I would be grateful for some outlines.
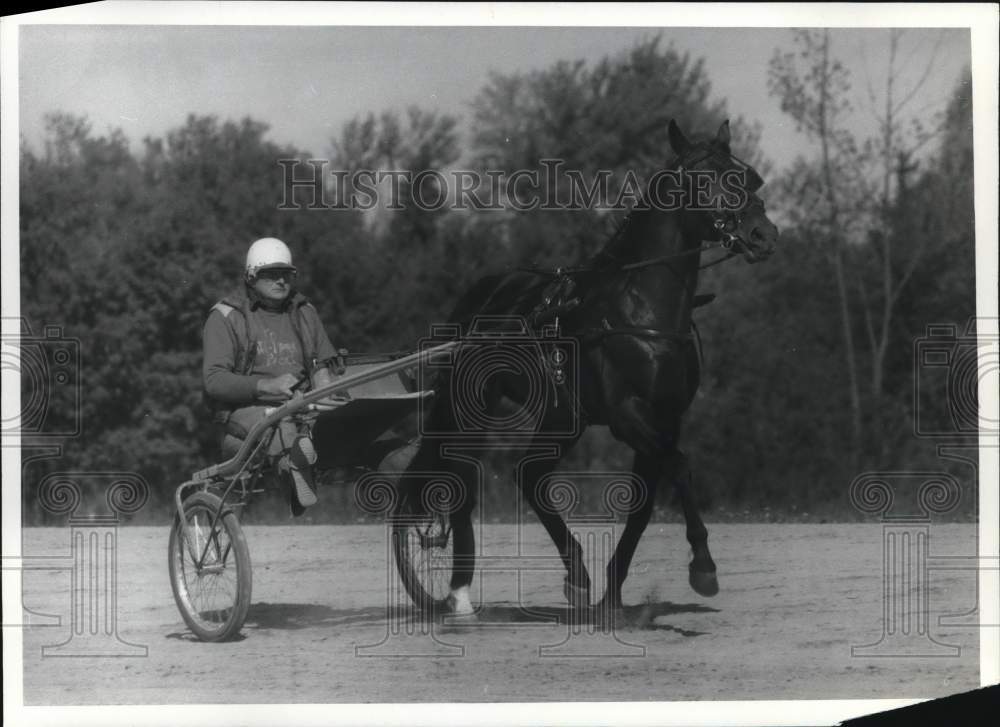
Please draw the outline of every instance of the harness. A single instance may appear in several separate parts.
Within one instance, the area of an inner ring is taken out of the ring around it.
[[[729,155],[747,174],[748,180],[744,190],[750,197],[739,209],[722,211],[706,210],[712,217],[712,225],[720,234],[719,241],[704,241],[696,247],[678,252],[631,262],[624,262],[605,249],[595,259],[598,264],[550,270],[528,267],[516,268],[522,272],[552,277],[552,281],[543,291],[542,298],[529,315],[529,325],[534,331],[553,320],[558,332],[559,317],[577,307],[581,302],[578,297],[571,297],[576,284],[575,277],[586,273],[600,273],[611,274],[634,271],[662,265],[670,266],[671,262],[719,248],[725,250],[725,255],[699,266],[699,270],[723,263],[751,249],[751,244],[741,238],[739,234],[746,213],[763,204],[754,194],[764,183],[752,166],[733,156]],[[585,345],[591,345],[611,335],[628,335],[644,338],[684,342],[692,339],[692,332],[681,333],[634,326],[613,326],[604,317],[601,327],[582,331],[580,336]],[[692,290],[692,309],[708,304],[715,298],[714,294],[695,295]],[[712,151],[682,163],[678,168],[680,172],[716,154]],[[697,338],[697,332],[692,321],[692,330]],[[622,234],[623,225],[616,234]]]
[[[574,276],[587,272],[594,272],[603,268],[586,267],[582,268],[548,270],[519,268],[523,272],[553,277],[542,291],[541,299],[528,315],[526,321],[528,330],[538,343],[542,368],[548,372],[553,391],[553,406],[557,408],[561,397],[569,400],[579,416],[586,420],[587,414],[582,403],[569,389],[567,373],[565,369],[570,357],[558,346],[561,336],[560,318],[580,305],[581,299],[574,295],[577,284]],[[701,337],[694,322],[690,320],[690,330],[682,333],[638,326],[613,325],[603,316],[600,327],[587,329],[575,334],[583,350],[597,345],[610,336],[621,335],[650,340],[667,341],[681,348],[688,343],[695,342],[699,364],[704,361]],[[669,255],[618,267],[618,270],[633,270],[665,263],[689,252],[678,255]],[[712,303],[716,296],[710,293],[693,296],[692,309]]]
[[[612,274],[635,271],[662,265],[670,266],[673,261],[721,248],[726,253],[712,261],[699,265],[700,270],[728,261],[751,248],[738,234],[746,213],[762,203],[753,194],[764,183],[750,165],[731,157],[747,170],[750,178],[745,190],[752,197],[738,210],[706,211],[712,215],[712,225],[720,234],[719,241],[704,241],[696,247],[678,252],[626,263],[606,250],[602,251],[591,265],[546,270],[534,267],[519,267],[518,271],[553,278],[542,292],[541,299],[528,316],[528,328],[537,336],[539,331],[551,326],[550,334],[540,336],[540,344],[550,349],[541,356],[551,375],[554,387],[565,389],[566,373],[563,366],[568,357],[558,354],[552,339],[560,337],[559,319],[580,305],[581,299],[574,295],[578,276],[590,273]],[[626,325],[612,325],[605,316],[600,327],[583,330],[576,334],[584,348],[598,344],[610,336],[622,335],[645,339],[671,342],[680,347],[694,340],[699,361],[704,361],[701,338],[694,321],[690,320],[690,330],[681,332]],[[715,294],[696,294],[692,292],[692,310],[714,301]],[[708,158],[711,153],[690,161],[679,170]]]
[[[526,267],[516,268],[521,272],[552,277],[552,281],[542,292],[541,300],[528,316],[529,327],[534,331],[553,321],[558,330],[560,317],[576,308],[581,302],[580,297],[571,297],[576,287],[575,277],[582,274],[597,272],[611,273],[636,270],[666,264],[677,259],[727,245],[723,242],[715,243],[705,243],[698,247],[678,253],[651,258],[633,263],[619,264],[611,268],[595,265],[549,270]],[[604,317],[601,328],[588,329],[581,333],[581,340],[589,344],[611,335],[621,334],[647,338],[676,339],[690,339],[690,334],[636,326],[612,326]],[[707,305],[715,299],[715,294],[708,293],[692,296],[692,309]],[[725,256],[698,268],[709,267],[735,257],[737,253],[731,252]],[[612,257],[607,253],[601,253],[606,257]]]

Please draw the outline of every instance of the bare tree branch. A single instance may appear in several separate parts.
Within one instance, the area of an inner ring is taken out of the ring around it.
[[[862,41],[861,47],[862,65],[865,74],[866,86],[870,106],[869,110],[876,121],[879,119],[875,110],[877,106],[877,102],[868,65],[866,44]]]
[[[921,76],[916,83],[899,103],[895,107],[894,112],[897,113],[903,109],[916,95],[923,87],[935,66],[935,62],[943,39],[943,32],[939,32],[938,37],[935,43],[930,56]]]

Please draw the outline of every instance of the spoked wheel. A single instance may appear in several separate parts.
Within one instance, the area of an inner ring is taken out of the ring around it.
[[[393,547],[397,568],[405,590],[419,609],[426,613],[435,613],[447,610],[447,598],[450,592],[453,558],[451,528],[447,515],[440,514],[432,516],[406,518],[398,517],[393,527]]]
[[[238,633],[246,618],[250,603],[252,583],[250,558],[247,544],[236,515],[230,511],[217,517],[222,505],[220,498],[207,492],[198,492],[187,498],[183,505],[187,532],[181,527],[180,515],[176,516],[169,540],[169,576],[176,603],[187,626],[203,641],[224,641]]]

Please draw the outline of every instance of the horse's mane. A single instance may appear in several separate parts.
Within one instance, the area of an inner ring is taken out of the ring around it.
[[[615,246],[619,242],[634,214],[644,210],[641,208],[637,209],[633,208],[619,215],[612,214],[611,220],[612,224],[611,230],[601,249],[588,260],[590,265],[599,266],[604,259],[615,257],[614,252]],[[676,169],[680,164],[680,157],[673,157],[662,169]],[[639,199],[641,204],[645,199],[646,193],[642,193]]]

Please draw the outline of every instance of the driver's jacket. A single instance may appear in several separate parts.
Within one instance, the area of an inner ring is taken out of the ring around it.
[[[262,310],[243,285],[214,305],[205,324],[203,335],[203,391],[207,402],[215,412],[215,421],[226,422],[232,410],[257,404],[256,393],[258,380],[285,373],[301,376],[312,373],[315,363],[333,357],[335,351],[314,307],[305,297],[295,291],[278,314]],[[261,362],[259,352],[275,327],[291,331],[294,339],[290,346],[296,353],[294,362],[287,362],[287,368],[277,371]]]

